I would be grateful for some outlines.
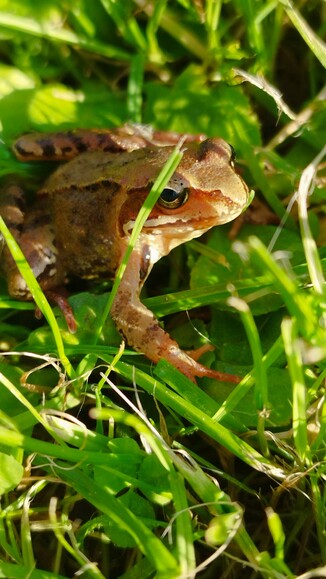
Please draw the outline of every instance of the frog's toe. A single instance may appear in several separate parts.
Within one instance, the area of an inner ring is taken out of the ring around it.
[[[211,351],[215,349],[212,344],[207,343],[196,349],[186,352],[196,363],[193,368],[193,374],[190,378],[194,381],[195,376],[199,377],[204,376],[220,381],[234,383],[239,383],[241,380],[241,378],[235,375],[217,371],[198,363],[199,358],[206,352]]]
[[[68,301],[67,297],[58,292],[51,290],[46,290],[44,293],[50,302],[56,304],[62,312],[64,316],[68,328],[71,333],[75,333],[77,330],[77,325],[73,310]],[[37,307],[35,313],[36,317],[40,317],[41,312]]]

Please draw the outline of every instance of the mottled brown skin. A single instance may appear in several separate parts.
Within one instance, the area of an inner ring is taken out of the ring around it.
[[[113,277],[125,252],[136,217],[153,183],[181,136],[175,133],[154,131],[148,127],[127,125],[111,131],[79,131],[46,135],[35,134],[25,135],[16,141],[13,148],[18,158],[26,160],[70,160],[56,169],[39,192],[34,206],[25,211],[23,191],[15,185],[6,188],[0,199],[0,211],[22,248],[42,288],[53,295],[71,274],[84,278]],[[221,139],[186,135],[183,147],[184,157],[144,226],[130,259],[112,307],[111,314],[118,328],[130,346],[145,354],[154,362],[164,357],[194,382],[197,375],[236,382],[236,377],[211,370],[196,362],[196,351],[192,356],[181,350],[176,342],[163,330],[154,316],[141,302],[139,296],[142,286],[154,263],[178,245],[201,235],[213,226],[230,221],[239,215],[247,203],[248,188],[234,169],[231,147]],[[2,260],[10,294],[19,299],[31,299],[30,293],[6,248]]]

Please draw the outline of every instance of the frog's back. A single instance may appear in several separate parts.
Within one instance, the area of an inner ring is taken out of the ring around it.
[[[70,161],[60,166],[47,180],[40,193],[54,194],[61,191],[73,188],[85,189],[102,183],[106,184],[110,183],[121,186],[126,190],[141,188],[147,185],[149,181],[153,182],[171,153],[172,147],[166,147],[158,149],[149,147],[147,148],[118,154],[99,151],[83,153]]]
[[[168,156],[170,151],[158,154],[156,149],[148,148],[145,155],[146,163],[144,163],[144,150],[116,154],[100,151],[83,153],[57,169],[49,178],[39,193],[48,195],[52,211],[56,242],[61,257],[67,272],[83,278],[113,276],[119,264],[126,245],[122,240],[123,234],[123,219],[135,218],[136,205],[139,209],[151,185]],[[130,191],[134,191],[132,206],[132,216],[130,216],[131,207],[124,209],[126,200]]]
[[[117,227],[119,198],[117,188],[112,184],[108,184],[104,187],[102,183],[81,189],[71,186],[68,195],[66,190],[58,191],[51,198],[51,203],[56,244],[62,262],[66,272],[82,278],[113,277],[121,257],[121,252]]]

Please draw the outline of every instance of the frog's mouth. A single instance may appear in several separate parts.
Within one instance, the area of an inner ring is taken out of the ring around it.
[[[166,234],[170,229],[175,235],[179,230],[182,235],[183,231],[194,231],[198,230],[198,234],[202,236],[202,232],[216,225],[221,225],[229,222],[235,219],[241,212],[240,210],[228,211],[223,214],[204,217],[192,217],[189,219],[180,217],[182,216],[163,215],[158,218],[148,219],[145,223],[143,229],[154,234]]]
[[[188,218],[177,215],[168,214],[157,217],[147,219],[142,229],[142,233],[157,236],[166,236],[187,237],[189,233],[191,238],[200,236],[213,226],[220,225],[230,222],[240,215],[242,209],[234,207],[233,211],[229,210],[218,215],[213,215],[204,217],[202,216]],[[123,225],[123,230],[126,235],[130,235],[135,225],[135,221],[133,219]]]
[[[214,226],[230,221],[239,215],[241,211],[235,211],[232,215],[229,213],[217,219],[216,215],[209,217],[196,219],[192,218],[188,220],[180,216],[165,215],[158,218],[150,218],[145,223],[139,237],[140,245],[144,245],[150,249],[150,262],[153,264],[158,261],[161,257],[168,254],[176,247],[193,239],[201,236]],[[129,236],[134,226],[135,220],[130,220],[123,228],[126,235]]]

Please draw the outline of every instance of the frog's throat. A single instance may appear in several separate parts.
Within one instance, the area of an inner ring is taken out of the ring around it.
[[[142,260],[147,263],[147,276],[152,266],[164,256],[168,255],[174,248],[201,235],[211,228],[208,228],[204,230],[190,229],[187,232],[183,227],[179,233],[175,229],[158,236],[157,231],[149,232],[143,229],[137,241],[134,251],[142,256]]]

